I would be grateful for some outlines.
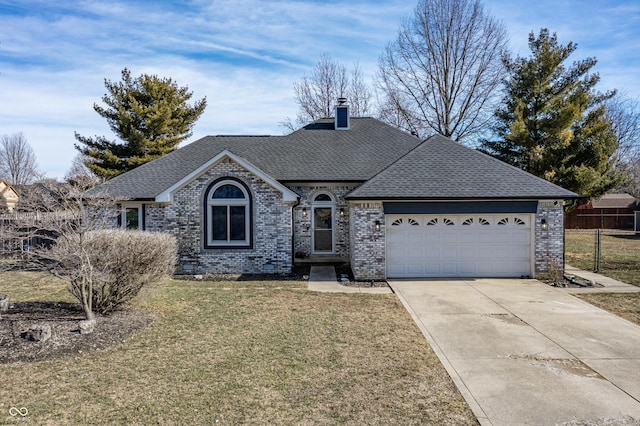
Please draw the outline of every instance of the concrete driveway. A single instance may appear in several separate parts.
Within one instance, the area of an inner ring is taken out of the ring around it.
[[[613,424],[638,424],[633,419],[640,420],[640,327],[536,280],[477,279],[463,280],[393,281],[389,283],[410,313],[480,421],[484,425],[554,425],[572,421],[576,424],[600,424],[606,419],[618,419]]]

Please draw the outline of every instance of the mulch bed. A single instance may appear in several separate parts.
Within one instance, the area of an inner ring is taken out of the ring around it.
[[[0,364],[22,361],[33,362],[80,356],[93,352],[106,349],[121,343],[129,336],[143,329],[153,322],[154,316],[148,311],[138,308],[128,307],[107,316],[96,315],[96,324],[94,333],[80,335],[78,326],[78,322],[85,319],[81,306],[76,303],[54,302],[17,302],[13,308],[1,314],[0,321]],[[37,324],[45,324],[51,326],[51,338],[44,342],[34,342],[22,337],[29,328]]]

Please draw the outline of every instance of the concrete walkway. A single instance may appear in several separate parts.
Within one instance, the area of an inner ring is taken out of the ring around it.
[[[308,289],[314,291],[323,292],[346,293],[363,293],[386,294],[392,293],[390,287],[366,287],[346,286],[338,283],[334,266],[328,266],[312,266],[310,272],[308,284]]]
[[[415,321],[482,425],[553,425],[568,422],[575,424],[635,424],[640,417],[640,326],[597,308],[572,296],[562,289],[553,288],[536,280],[498,279],[458,280],[391,281],[390,284]]]
[[[599,293],[640,292],[640,287],[628,284],[605,276],[597,273],[581,270],[565,264],[565,274],[572,275],[591,281],[604,287],[567,288],[565,290],[571,293]]]

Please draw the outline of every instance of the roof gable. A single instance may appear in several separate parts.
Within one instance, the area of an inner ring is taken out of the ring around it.
[[[577,198],[576,194],[498,160],[490,156],[439,135],[434,135],[346,196],[351,199],[490,199],[504,198],[515,199],[558,199]]]
[[[19,198],[18,194],[12,186],[8,184],[5,180],[0,180],[0,197],[8,203],[12,203],[16,204]]]
[[[281,192],[284,202],[295,202],[299,199],[295,193],[264,172],[247,161],[239,157],[227,150],[223,151],[187,175],[155,197],[155,202],[172,202],[174,193],[178,190],[204,173],[215,165],[226,159],[230,159],[245,169],[249,171],[275,189]]]

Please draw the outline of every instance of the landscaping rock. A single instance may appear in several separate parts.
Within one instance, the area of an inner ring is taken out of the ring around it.
[[[80,334],[89,334],[94,332],[96,320],[94,319],[92,320],[84,320],[79,322],[79,328]]]
[[[46,324],[36,324],[27,330],[23,335],[25,339],[38,342],[45,342],[51,338],[51,327]]]
[[[0,312],[7,312],[9,308],[9,299],[8,295],[0,294]]]

